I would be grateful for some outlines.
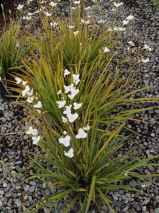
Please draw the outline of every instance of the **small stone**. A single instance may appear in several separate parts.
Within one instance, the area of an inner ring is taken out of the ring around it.
[[[150,182],[146,184],[145,187],[147,188],[153,184]]]
[[[119,194],[123,195],[124,194],[124,190],[119,190]]]
[[[123,211],[124,212],[128,210],[130,208],[128,206],[124,208]]]
[[[141,208],[138,204],[136,207],[137,212],[138,211],[142,209]]]
[[[152,154],[148,154],[148,158],[153,157],[153,155]]]
[[[24,135],[23,139],[24,138],[26,141],[28,139],[28,135]]]
[[[153,133],[149,134],[153,137],[155,137],[155,134]]]
[[[150,165],[151,166],[147,166],[147,169],[152,172],[156,170]]]
[[[32,186],[29,188],[29,192],[34,192],[34,191],[36,187],[37,186]]]
[[[7,183],[3,183],[3,186],[4,188],[7,187],[8,184]]]
[[[13,202],[12,198],[10,198],[7,203],[7,206],[11,206],[12,204],[12,200]]]
[[[112,194],[112,196],[115,201],[119,199],[118,198],[115,194]]]
[[[20,189],[22,187],[20,186],[16,186],[16,189]]]
[[[29,185],[26,185],[24,188],[25,191],[28,191],[30,187]]]
[[[15,162],[15,164],[21,164],[22,162],[23,161],[19,161]]]
[[[156,173],[159,174],[159,170],[156,170]]]
[[[146,206],[143,206],[142,209],[143,212],[145,212],[147,208]]]
[[[23,206],[22,205],[22,203],[20,199],[19,198],[15,200],[15,204],[19,207]]]
[[[52,192],[48,189],[46,189],[45,192],[48,197],[51,193]]]

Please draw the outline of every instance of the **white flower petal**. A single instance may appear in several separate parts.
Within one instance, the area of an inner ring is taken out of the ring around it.
[[[89,127],[88,123],[86,127],[83,127],[84,130],[89,131],[90,129],[90,125]]]
[[[74,102],[73,105],[74,105],[74,109],[79,109],[82,105],[82,103],[78,103]]]
[[[71,137],[68,135],[63,138],[59,138],[59,143],[64,145],[66,147],[70,146],[70,141]]]
[[[64,76],[71,74],[69,73],[71,72],[67,69],[65,69],[64,72]]]
[[[42,106],[41,101],[38,101],[37,104],[33,105],[34,108],[41,108]]]
[[[39,137],[32,137],[33,143],[34,144],[36,144],[40,141],[41,137],[42,136],[37,136]]]
[[[62,122],[64,123],[68,122],[67,117],[66,119],[63,115],[62,118]]]
[[[64,153],[65,156],[72,158],[74,156],[74,152],[72,148],[69,150],[69,151]]]
[[[18,77],[15,77],[16,83],[17,84],[21,83],[22,81],[22,79]]]
[[[81,128],[78,130],[78,134],[76,136],[77,139],[86,138],[87,137],[87,133]]]
[[[106,47],[104,49],[104,53],[109,52],[111,51]]]
[[[57,103],[59,108],[65,107],[63,106],[67,103],[66,102],[65,100],[61,101],[56,101],[56,103]]]
[[[134,16],[130,15],[125,19],[130,20],[134,19]]]
[[[50,2],[49,5],[53,7],[55,7],[57,4],[58,3]]]
[[[127,25],[129,22],[129,20],[123,20],[123,25]]]
[[[67,116],[70,123],[74,122],[78,117],[78,113],[73,113],[75,114],[68,113]]]
[[[115,3],[114,1],[114,6],[117,7],[121,6],[122,5],[123,5],[122,1],[121,3]]]
[[[80,31],[76,31],[72,33],[75,35],[76,36],[79,32]]]

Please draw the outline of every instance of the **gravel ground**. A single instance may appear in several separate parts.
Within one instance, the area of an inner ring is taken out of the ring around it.
[[[113,0],[101,1],[96,11],[92,1],[88,1],[88,5],[92,6],[92,10],[88,10],[88,14],[94,18],[97,22],[102,19],[106,21],[102,25],[103,29],[115,18],[117,22],[117,26],[122,26],[122,22],[128,15],[132,14],[135,18],[129,25],[129,30],[120,34],[121,38],[116,48],[120,50],[125,49],[125,54],[130,54],[131,66],[127,64],[121,66],[121,72],[125,75],[138,69],[136,77],[139,81],[134,88],[141,88],[147,86],[156,86],[136,94],[131,97],[159,97],[159,68],[158,64],[159,60],[159,8],[150,0],[122,1],[126,4],[115,11],[112,12],[113,4]],[[0,160],[2,164],[0,164],[0,213],[18,213],[22,212],[31,205],[42,198],[58,191],[53,187],[47,189],[35,180],[24,181],[26,175],[20,176],[8,175],[4,173],[21,172],[15,166],[18,166],[30,170],[30,168],[27,164],[28,160],[27,155],[27,151],[31,151],[37,153],[41,152],[37,146],[33,147],[29,136],[24,134],[20,122],[26,125],[24,121],[20,121],[27,115],[27,111],[21,107],[2,98],[0,100]],[[136,122],[128,122],[127,127],[138,132],[143,136],[134,135],[131,141],[127,144],[119,151],[118,155],[122,155],[131,146],[136,145],[136,149],[142,148],[141,158],[149,157],[159,153],[159,109],[155,108],[152,110],[147,110],[141,113],[135,114],[135,118],[146,121],[148,123]],[[159,213],[159,186],[150,182],[145,185],[136,187],[151,195],[152,197],[140,195],[137,191],[136,193],[125,190],[120,190],[106,193],[107,197],[113,201],[112,206],[116,213],[120,212],[131,213],[139,212],[150,213]],[[60,0],[58,4],[59,11],[55,11],[57,15],[68,16],[69,2]],[[138,169],[141,174],[159,174],[159,167],[155,167],[150,166]],[[25,4],[25,11],[34,12],[35,6],[35,1],[32,1],[30,5]],[[54,212],[60,213],[64,201],[61,201]],[[146,43],[153,49],[149,52],[142,49]],[[158,104],[145,103],[141,107],[158,106]],[[37,212],[41,213],[48,212],[48,206]],[[23,21],[23,27],[29,28],[28,21]],[[34,18],[35,26],[39,22],[35,13]],[[146,63],[141,62],[142,57],[150,60]],[[134,46],[129,46],[128,41],[133,41]],[[155,177],[152,181],[159,182],[159,178]],[[91,212],[97,213],[93,206]],[[13,166],[8,166],[2,163],[9,163]],[[15,0],[14,7],[17,7],[18,4]],[[135,179],[128,182],[137,183]],[[155,159],[154,162],[159,163],[159,159]],[[141,53],[138,59],[137,51]],[[18,133],[20,134],[9,134],[7,133]],[[73,210],[70,212],[77,212],[79,211]],[[121,54],[118,58],[122,58]],[[113,70],[114,65],[111,66]]]

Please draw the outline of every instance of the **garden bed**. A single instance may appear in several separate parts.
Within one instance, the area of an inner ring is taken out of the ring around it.
[[[23,181],[27,176],[18,176],[6,175],[5,173],[10,172],[14,173],[14,171],[21,172],[14,167],[14,165],[30,170],[31,168],[27,164],[29,161],[27,155],[28,150],[35,153],[41,153],[40,147],[32,145],[31,137],[25,134],[20,124],[21,120],[27,116],[27,110],[1,97],[0,102],[0,161],[6,163],[11,163],[13,167],[0,164],[0,212],[13,213],[22,212],[28,207],[37,201],[58,191],[55,187],[45,188],[36,180]],[[132,14],[136,18],[130,24],[130,29],[125,33],[121,33],[121,38],[116,48],[120,50],[129,48],[135,51],[135,48],[143,49],[145,43],[153,49],[148,54],[149,62],[141,64],[141,58],[134,60],[134,64],[121,66],[121,71],[124,76],[131,72],[135,72],[137,66],[139,69],[135,79],[140,81],[136,84],[134,89],[139,89],[148,86],[154,86],[154,87],[136,94],[133,98],[142,97],[159,97],[159,73],[158,69],[159,55],[158,56],[159,49],[158,45],[159,39],[158,30],[158,16],[159,8],[152,2],[148,0],[136,0],[134,5],[125,5],[119,8],[116,12],[112,12],[113,5],[113,1],[109,0],[100,2],[98,10],[95,10],[93,2],[89,0],[89,4],[92,8],[92,15],[95,20],[106,20],[102,26],[104,29],[115,18],[119,26],[128,15]],[[131,141],[119,150],[117,155],[121,155],[135,144],[136,149],[142,148],[141,158],[152,156],[159,153],[159,109],[155,108],[144,112],[135,114],[135,118],[146,121],[147,123],[132,121],[127,124],[128,128],[139,133],[141,135],[134,135]],[[151,182],[137,187],[153,197],[150,197],[126,190],[110,191],[106,192],[107,197],[113,201],[112,205],[115,212],[123,212],[130,213],[134,212],[159,213],[159,187]],[[69,9],[69,2],[60,0],[58,3],[58,10],[54,13],[63,16],[67,16]],[[139,172],[142,174],[159,174],[159,166],[140,167]],[[65,197],[58,205],[56,210],[52,211],[58,213],[62,211],[63,204],[68,197]],[[35,1],[31,1],[30,5],[23,6],[33,13]],[[23,29],[29,29],[29,22],[23,20]],[[40,213],[47,212],[49,205],[38,211]],[[32,17],[38,27],[38,21],[36,15]],[[130,58],[139,57],[136,53],[130,55]],[[152,181],[159,182],[158,177],[154,177]],[[128,42],[132,41],[135,44],[131,47]],[[76,205],[71,212],[77,212]],[[110,68],[112,70],[116,67],[113,63]],[[159,163],[159,159],[157,158],[152,162]],[[145,103],[145,107],[149,107],[151,103]],[[136,183],[136,178],[128,182]],[[90,212],[98,212],[95,210],[91,209]],[[24,120],[23,124],[28,127]],[[123,58],[120,54],[118,58]],[[11,134],[17,132],[20,134]],[[158,104],[152,104],[154,105],[158,106]],[[34,29],[36,33],[36,28]],[[143,56],[145,56],[143,51]]]

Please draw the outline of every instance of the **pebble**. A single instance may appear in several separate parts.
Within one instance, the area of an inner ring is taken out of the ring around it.
[[[22,203],[22,202],[19,198],[15,200],[16,205],[19,207],[21,207]]]
[[[119,199],[118,198],[115,194],[111,195],[113,196],[113,198],[115,201]]]
[[[34,192],[34,191],[36,187],[37,186],[32,186],[29,188],[29,192]]]
[[[147,165],[147,169],[152,172],[154,172],[156,170],[152,167],[154,166],[149,165],[148,167]]]

